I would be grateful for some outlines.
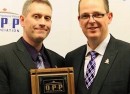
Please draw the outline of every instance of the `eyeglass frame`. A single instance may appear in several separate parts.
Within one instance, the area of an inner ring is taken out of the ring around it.
[[[107,14],[109,13],[97,13],[99,12],[91,14],[85,13],[79,16],[79,19],[85,20],[86,18],[87,20],[90,19],[91,16],[95,21],[95,18],[98,19],[102,18]],[[85,16],[87,17],[84,17]]]

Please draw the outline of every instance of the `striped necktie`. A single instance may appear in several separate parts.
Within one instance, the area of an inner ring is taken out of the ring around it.
[[[95,51],[91,51],[90,53],[91,59],[88,64],[87,67],[87,69],[85,78],[85,82],[87,89],[88,87],[88,90],[91,85],[94,79],[95,74],[95,70],[96,64],[94,60],[95,60],[97,53]]]
[[[38,53],[38,54],[37,67],[38,69],[43,68],[45,68],[43,59],[41,53]]]

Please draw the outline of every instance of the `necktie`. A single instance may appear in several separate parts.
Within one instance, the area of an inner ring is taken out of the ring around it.
[[[89,88],[91,85],[94,79],[95,71],[96,64],[94,60],[95,60],[96,56],[96,52],[95,51],[91,51],[90,53],[91,57],[91,59],[88,64],[87,67],[87,69],[85,79],[86,86],[89,90]]]
[[[43,60],[41,53],[38,53],[38,57],[37,66],[38,69],[43,68],[45,68]]]

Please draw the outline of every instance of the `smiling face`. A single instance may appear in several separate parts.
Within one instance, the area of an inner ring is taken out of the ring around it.
[[[24,31],[23,33],[23,37],[28,43],[33,44],[38,43],[42,43],[42,42],[48,35],[50,31],[51,27],[51,22],[52,24],[51,20],[52,10],[48,5],[43,3],[34,2],[28,7],[27,12],[28,10],[27,15],[21,15],[20,18],[21,26],[22,26]]]
[[[111,22],[112,18],[112,13],[107,13],[104,6],[105,6],[103,0],[81,0],[79,7],[79,22],[83,32],[87,38],[89,43],[89,41],[96,41],[98,41],[96,42],[101,43],[106,37],[108,33],[108,24]]]

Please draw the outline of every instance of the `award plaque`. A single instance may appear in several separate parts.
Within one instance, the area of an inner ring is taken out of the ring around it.
[[[31,82],[32,90],[32,94],[75,94],[74,85],[74,77],[73,68],[71,67],[68,67],[64,68],[55,68],[39,69],[31,69]]]

